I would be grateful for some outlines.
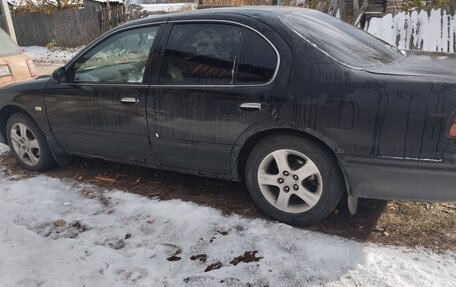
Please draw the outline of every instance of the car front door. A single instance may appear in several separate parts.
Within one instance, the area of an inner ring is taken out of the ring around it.
[[[283,96],[284,91],[280,89],[276,77],[280,62],[278,50],[260,33],[247,26],[227,21],[181,22],[168,24],[169,35],[163,53],[157,82],[150,87],[148,106],[149,118],[154,120],[149,126],[151,137],[154,137],[156,154],[160,163],[165,166],[175,167],[200,171],[204,173],[229,174],[232,148],[240,134],[253,124],[272,117],[272,103]]]
[[[143,162],[155,162],[150,146],[147,124],[146,111],[146,103],[149,84],[147,77],[150,66],[151,52],[158,44],[161,31],[159,25],[149,27],[133,28],[115,33],[84,53],[66,68],[66,82],[60,83],[51,80],[46,92],[46,110],[53,133],[58,143],[68,152],[72,153]]]

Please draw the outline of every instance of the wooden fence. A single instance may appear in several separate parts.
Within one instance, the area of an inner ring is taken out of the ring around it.
[[[449,14],[443,9],[436,9],[429,11],[416,11],[403,12],[395,14],[387,14],[380,18],[371,18],[368,22],[365,30],[374,35],[402,49],[433,51],[456,53],[456,17],[453,13]]]
[[[106,8],[99,10],[93,7],[81,9],[68,9],[53,12],[49,15],[42,13],[30,13],[18,15],[12,15],[12,19],[14,25],[18,43],[21,46],[45,46],[49,43],[54,41],[57,46],[66,47],[78,47],[87,44],[100,35],[110,29],[124,22],[124,18],[125,12],[123,7],[114,9]],[[2,25],[2,20],[0,17],[0,25]]]
[[[126,18],[124,6],[119,6],[116,8],[104,8],[100,11],[101,29],[102,33],[104,33],[113,28],[125,22]]]

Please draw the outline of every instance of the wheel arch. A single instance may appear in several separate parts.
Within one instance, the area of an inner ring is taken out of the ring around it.
[[[47,141],[49,145],[52,155],[57,163],[61,166],[65,165],[71,160],[71,156],[65,153],[63,149],[59,146],[55,140],[52,135],[47,134],[43,128],[39,123],[40,123],[36,117],[25,108],[19,105],[15,104],[9,104],[4,106],[0,110],[0,143],[2,140],[6,144],[8,144],[7,141],[6,127],[8,119],[15,113],[21,112],[30,117],[34,121],[44,134]]]
[[[273,135],[283,134],[284,135],[292,135],[312,141],[325,149],[334,159],[337,163],[340,170],[343,176],[348,193],[350,193],[349,182],[344,169],[337,157],[335,144],[327,140],[322,139],[322,136],[317,135],[314,133],[288,128],[274,128],[270,129],[266,129],[253,134],[245,140],[238,150],[235,156],[235,163],[233,166],[233,177],[239,180],[243,180],[245,175],[245,169],[248,157],[256,145],[263,139]]]
[[[20,106],[21,105],[13,104],[9,104],[4,106],[0,109],[0,136],[2,137],[6,144],[7,135],[6,134],[6,127],[8,119],[14,114],[20,112],[24,113],[25,114],[31,118],[38,124],[38,122],[36,118],[29,112],[25,108]]]

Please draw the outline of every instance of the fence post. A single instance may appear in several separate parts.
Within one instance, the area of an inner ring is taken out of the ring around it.
[[[13,24],[7,0],[0,0],[1,1],[0,4],[3,14],[5,18],[6,23],[7,31],[13,40],[17,43],[17,40]]]

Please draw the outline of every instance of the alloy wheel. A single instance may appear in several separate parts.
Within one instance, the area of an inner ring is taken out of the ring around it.
[[[258,171],[258,182],[261,193],[270,204],[281,211],[289,213],[301,213],[310,209],[316,205],[321,197],[323,185],[321,173],[315,163],[308,157],[302,153],[289,149],[282,149],[269,153],[261,162]]]
[[[25,124],[21,123],[16,123],[12,126],[10,134],[12,145],[17,155],[26,165],[31,166],[35,166],[39,164],[41,153],[40,146],[38,140],[34,134]]]

